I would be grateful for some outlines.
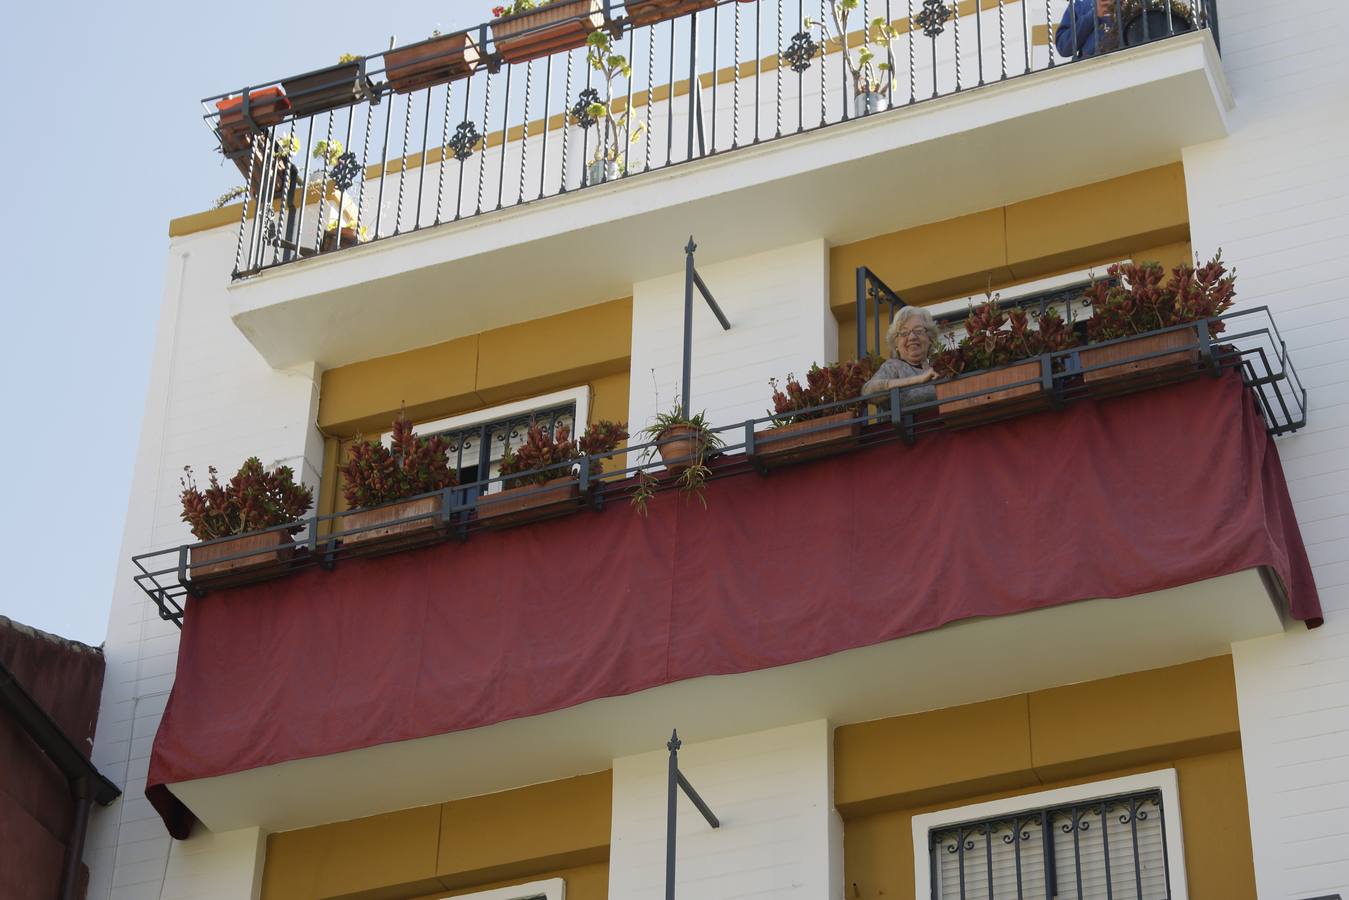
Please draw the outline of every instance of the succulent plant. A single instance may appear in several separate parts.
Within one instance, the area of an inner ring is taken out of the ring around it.
[[[347,462],[340,467],[343,480],[343,495],[351,508],[367,508],[438,490],[457,484],[457,476],[449,467],[446,440],[438,435],[427,438],[417,436],[410,421],[401,411],[394,421],[391,447],[385,447],[381,442],[358,439],[349,450]]]
[[[204,489],[197,487],[190,466],[184,467],[184,474],[180,480],[182,510],[181,517],[190,527],[192,534],[200,540],[210,540],[269,528],[298,520],[312,507],[312,489],[295,483],[293,469],[281,465],[268,472],[257,457],[250,457],[227,483],[221,484],[215,467],[208,467],[209,482]],[[298,523],[290,532],[300,530]]]

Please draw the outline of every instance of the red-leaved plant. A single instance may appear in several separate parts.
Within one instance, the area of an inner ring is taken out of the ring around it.
[[[972,309],[964,324],[966,335],[954,346],[947,346],[937,352],[932,359],[932,366],[939,376],[948,377],[1006,365],[1075,346],[1078,342],[1077,336],[1054,309],[1046,309],[1034,327],[1026,310],[1022,308],[1000,309],[996,297],[990,296],[985,302]]]
[[[1228,272],[1219,252],[1209,262],[1198,268],[1185,263],[1173,269],[1169,280],[1164,285],[1165,269],[1156,262],[1117,264],[1108,269],[1109,279],[1095,282],[1084,294],[1094,310],[1087,326],[1089,339],[1094,342],[1121,338],[1217,316],[1227,311],[1235,300],[1235,272]],[[1223,322],[1210,324],[1210,332],[1215,335],[1223,331]]]
[[[347,461],[341,468],[344,496],[350,508],[367,508],[442,489],[457,484],[456,474],[448,467],[448,445],[440,435],[425,438],[414,435],[411,421],[401,412],[393,423],[391,447],[385,447],[381,442],[358,439],[350,448]]]
[[[568,476],[571,472],[571,468],[560,464],[575,462],[586,456],[602,455],[611,452],[629,436],[625,424],[602,420],[591,424],[578,440],[573,440],[567,426],[558,426],[552,435],[540,424],[532,425],[528,432],[524,444],[514,449],[507,447],[500,462],[501,476],[516,475],[502,482],[507,486],[541,485],[551,480]],[[601,472],[600,460],[592,460],[590,472],[596,476]]]
[[[257,457],[250,457],[227,483],[221,484],[215,467],[208,467],[209,481],[204,491],[196,485],[191,467],[187,466],[181,479],[182,520],[189,524],[192,534],[199,540],[210,540],[269,528],[297,520],[312,507],[312,489],[295,483],[293,470],[286,465],[267,471]],[[289,533],[299,532],[301,526],[297,524]]]
[[[808,412],[799,412],[826,404],[854,400],[862,395],[862,388],[879,367],[881,361],[872,355],[859,360],[850,360],[822,366],[812,365],[806,376],[804,386],[793,374],[789,374],[781,387],[777,379],[771,379],[774,424],[785,425],[845,413],[857,415],[861,407],[859,403]]]

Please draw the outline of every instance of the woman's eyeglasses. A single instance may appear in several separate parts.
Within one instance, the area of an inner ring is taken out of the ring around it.
[[[927,334],[927,329],[920,327],[907,330],[900,331],[896,333],[896,337],[901,338],[909,338]]]

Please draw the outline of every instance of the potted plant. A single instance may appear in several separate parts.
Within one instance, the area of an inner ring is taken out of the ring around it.
[[[994,409],[1001,413],[1009,406],[1018,409],[1033,408],[1046,402],[1040,382],[1041,369],[1038,358],[1043,354],[1071,348],[1078,343],[1077,336],[1056,310],[1048,309],[1040,317],[1036,327],[1032,327],[1028,313],[1023,308],[1001,309],[996,297],[990,295],[984,303],[972,309],[964,324],[966,333],[959,343],[938,351],[932,362],[933,369],[945,379],[935,385],[940,415],[949,417],[957,413],[981,415]],[[979,395],[962,399],[949,399],[972,393]]]
[[[862,30],[862,42],[855,57],[847,50],[850,18],[860,5],[860,0],[829,0],[830,13],[826,20],[804,19],[805,31],[793,39],[793,54],[790,60],[795,70],[802,72],[817,49],[823,54],[825,45],[832,39],[843,48],[843,60],[852,78],[854,93],[854,114],[859,117],[889,108],[888,95],[895,68],[892,44],[898,34],[885,17],[874,17]],[[811,28],[819,28],[824,44],[817,44],[808,38]],[[878,55],[885,57],[878,62]]]
[[[621,148],[638,140],[644,132],[644,123],[638,123],[633,128],[630,108],[615,116],[612,103],[613,81],[619,76],[630,77],[631,69],[626,56],[613,52],[610,34],[597,29],[587,37],[587,60],[592,69],[600,74],[603,81],[603,95],[594,87],[583,90],[571,110],[573,121],[585,130],[598,123],[603,123],[603,132],[597,139],[595,148],[587,169],[587,183],[594,184],[617,179],[623,171],[619,161]]]
[[[478,501],[478,520],[489,520],[493,525],[514,524],[531,517],[533,512],[563,504],[580,496],[577,470],[586,458],[610,453],[629,436],[623,423],[599,421],[590,425],[579,440],[573,440],[567,426],[559,426],[553,434],[537,423],[529,429],[524,444],[517,449],[506,447],[500,463],[500,475],[512,477],[503,480],[504,490],[496,494],[481,496]],[[591,458],[589,475],[598,476],[602,470],[599,460]]]
[[[1235,274],[1228,271],[1219,254],[1199,268],[1186,264],[1176,267],[1164,285],[1165,269],[1159,263],[1117,264],[1108,268],[1109,279],[1097,281],[1084,293],[1093,311],[1086,325],[1090,343],[1111,342],[1102,346],[1083,349],[1080,354],[1085,383],[1118,382],[1145,376],[1152,381],[1182,370],[1191,370],[1198,359],[1198,328],[1207,327],[1211,336],[1224,330],[1221,321],[1140,337],[1133,336],[1214,318],[1229,310],[1235,299]]]
[[[389,549],[417,542],[438,529],[443,495],[436,492],[457,484],[455,473],[449,468],[446,443],[440,435],[427,438],[416,436],[411,423],[401,411],[394,421],[391,445],[358,439],[349,450],[347,462],[340,467],[346,503],[357,510],[342,517],[343,544]]]
[[[588,35],[604,26],[603,0],[512,0],[512,2],[493,8],[491,26],[495,48],[501,59],[508,63],[524,62],[584,45]]]
[[[864,406],[859,402],[824,410],[814,409],[822,405],[853,400],[861,396],[863,386],[876,371],[879,361],[873,357],[821,366],[812,365],[803,384],[790,373],[781,389],[776,379],[769,380],[773,390],[773,428],[755,436],[755,456],[769,460],[784,462],[811,459],[837,451],[852,442],[860,432],[860,422],[854,421]]]
[[[385,74],[389,83],[397,93],[406,93],[465,77],[476,68],[479,60],[479,49],[472,33],[465,31],[442,36],[438,31],[423,41],[387,51],[384,55]]]
[[[365,57],[342,53],[337,64],[282,81],[282,85],[291,104],[293,115],[298,118],[350,105],[358,99],[369,95],[369,87],[365,77]]]
[[[194,537],[211,543],[194,546],[189,550],[189,580],[195,584],[216,585],[284,570],[293,551],[292,537],[302,526],[296,521],[312,507],[312,489],[295,483],[293,470],[286,465],[267,471],[256,456],[245,461],[233,478],[221,485],[215,467],[208,468],[209,482],[204,491],[195,484],[191,467],[185,467],[181,485],[182,520],[188,524]],[[291,522],[297,522],[292,528],[276,528]]]
[[[707,454],[725,445],[720,437],[711,430],[703,412],[688,417],[677,400],[669,412],[657,413],[653,421],[639,433],[653,443],[640,454],[636,488],[630,501],[640,514],[645,515],[649,501],[654,495],[661,480],[644,468],[659,456],[667,477],[674,479],[675,486],[687,496],[695,496],[706,507],[703,489],[710,470],[706,464]]]
[[[627,0],[624,4],[628,21],[633,28],[653,24],[710,8],[716,5],[717,0]],[[752,0],[739,0],[739,2],[752,2]]]
[[[316,142],[311,156],[320,161],[321,171],[320,182],[324,197],[324,229],[318,251],[323,252],[364,243],[369,239],[365,226],[359,226],[359,209],[351,192],[354,183],[361,171],[361,166],[354,153],[345,150],[341,141],[324,139]]]

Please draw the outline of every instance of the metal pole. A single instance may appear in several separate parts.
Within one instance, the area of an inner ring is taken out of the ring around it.
[[[78,896],[79,870],[81,864],[92,800],[91,793],[88,783],[85,779],[80,779],[71,785],[76,796],[76,805],[71,835],[66,855],[60,891],[61,900],[74,900]]]
[[[694,277],[695,275],[694,256],[697,247],[691,235],[686,248],[686,266],[684,318],[682,385],[681,400],[683,417],[688,420],[690,407],[691,355]]]
[[[675,895],[676,808],[677,810],[678,770],[677,754],[681,744],[675,729],[667,746],[669,753],[667,795],[667,844],[665,900],[674,900]],[[686,310],[691,312],[691,294],[689,294]]]

